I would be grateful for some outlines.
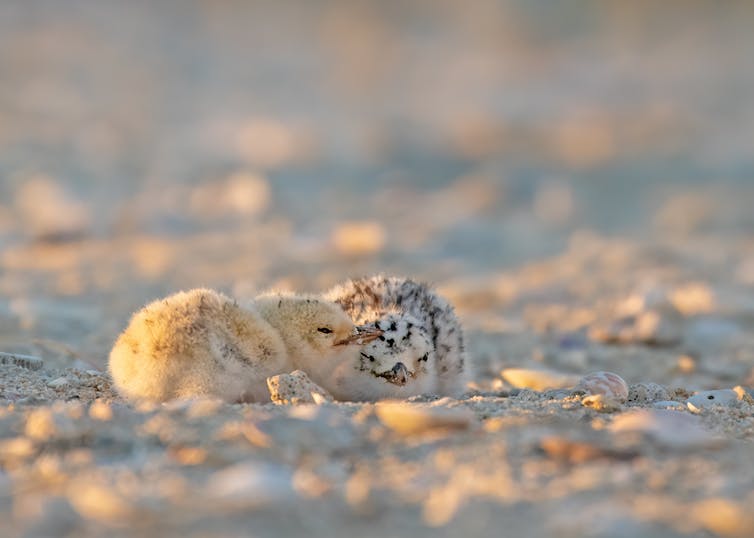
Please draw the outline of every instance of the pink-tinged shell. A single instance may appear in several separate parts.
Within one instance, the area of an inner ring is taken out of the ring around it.
[[[600,394],[612,398],[621,402],[625,402],[628,398],[629,390],[627,383],[618,375],[611,372],[601,371],[588,374],[581,378],[575,390],[582,390],[589,394],[594,395]]]

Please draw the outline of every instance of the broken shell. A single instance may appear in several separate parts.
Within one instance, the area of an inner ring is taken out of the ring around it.
[[[31,370],[38,370],[42,368],[44,364],[43,360],[37,357],[12,353],[0,352],[0,365],[16,365]]]
[[[729,406],[738,400],[738,395],[734,390],[728,389],[719,390],[701,391],[688,399],[686,403],[689,409],[694,412],[699,412],[703,409],[718,405]]]
[[[610,372],[601,371],[588,374],[581,379],[575,388],[577,390],[581,390],[591,395],[604,395],[606,398],[615,400],[619,402],[625,402],[628,397],[629,391],[627,383],[617,374]]]
[[[573,387],[578,381],[578,377],[573,375],[559,372],[552,370],[545,370],[518,368],[508,368],[501,371],[501,377],[508,383],[515,388],[526,388],[538,391]]]

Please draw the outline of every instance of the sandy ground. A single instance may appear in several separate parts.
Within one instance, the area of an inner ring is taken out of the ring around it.
[[[579,9],[516,1],[479,1],[475,10],[420,2],[162,2],[158,5],[76,1],[68,2],[3,2],[0,11],[0,530],[2,536],[375,536],[754,537],[754,263],[752,58],[754,10],[744,2],[711,8],[707,3],[580,3]],[[113,392],[106,371],[107,353],[133,311],[156,297],[190,287],[211,286],[243,299],[269,287],[321,291],[348,277],[379,271],[432,282],[456,307],[466,331],[474,382],[461,400],[421,396],[397,406],[358,403],[231,405],[201,400],[150,406],[127,405]],[[630,385],[629,399],[595,398],[573,387],[585,373],[615,371]],[[703,404],[686,405],[697,391],[732,389]]]
[[[726,404],[690,410],[685,403],[695,390],[752,386],[754,301],[751,287],[721,276],[751,264],[745,245],[716,244],[709,263],[694,265],[699,251],[590,238],[577,240],[564,255],[484,280],[448,282],[441,289],[455,301],[467,322],[476,383],[461,400],[419,397],[397,409],[359,403],[311,405],[229,405],[207,400],[143,407],[127,405],[113,393],[108,377],[69,349],[39,342],[14,349],[44,356],[48,362],[38,370],[10,364],[0,366],[1,432],[0,507],[13,535],[38,536],[165,536],[307,535],[324,536],[450,536],[504,532],[531,536],[750,536],[754,529],[752,484],[754,480],[754,406],[745,390]],[[599,370],[618,372],[632,386],[629,402],[590,402],[580,390],[545,390],[541,383],[572,385],[582,374]],[[512,367],[546,372],[509,382]],[[38,323],[58,324],[40,313]]]

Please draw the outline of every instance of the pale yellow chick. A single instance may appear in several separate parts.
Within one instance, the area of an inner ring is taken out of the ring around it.
[[[206,289],[188,290],[149,304],[133,316],[128,326],[115,343],[110,355],[109,367],[116,389],[127,399],[160,402],[175,398],[202,396],[216,397],[230,402],[245,401],[265,402],[270,398],[266,383],[267,377],[300,369],[307,371],[314,381],[328,389],[328,370],[348,357],[358,353],[358,345],[376,338],[381,333],[373,330],[360,331],[338,305],[312,297],[277,294],[264,295],[243,306],[225,295]]]

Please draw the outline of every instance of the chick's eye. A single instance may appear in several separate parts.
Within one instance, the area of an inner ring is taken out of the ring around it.
[[[333,332],[330,328],[324,327],[322,328],[318,328],[317,330],[322,333],[326,334],[330,334]]]

